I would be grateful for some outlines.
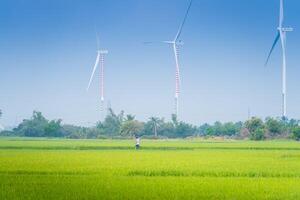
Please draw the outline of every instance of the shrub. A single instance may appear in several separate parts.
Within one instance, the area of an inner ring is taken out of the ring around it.
[[[297,127],[294,127],[292,131],[293,135],[293,136],[296,140],[300,140],[300,126],[295,126]]]
[[[265,132],[263,128],[259,128],[257,129],[253,132],[251,133],[250,138],[252,140],[264,140],[265,138]]]

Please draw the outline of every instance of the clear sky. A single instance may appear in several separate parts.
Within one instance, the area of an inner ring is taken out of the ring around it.
[[[40,110],[50,119],[62,118],[65,123],[88,125],[95,123],[99,118],[99,76],[93,81],[90,91],[86,92],[89,77],[96,58],[96,49],[95,26],[100,33],[101,47],[110,51],[106,58],[105,91],[106,105],[109,100],[113,109],[117,111],[123,109],[128,113],[135,114],[138,119],[144,120],[151,116],[159,116],[169,119],[174,107],[175,73],[175,66],[172,50],[169,45],[144,45],[143,41],[157,41],[173,39],[181,22],[188,4],[188,0],[41,0],[0,0],[0,107],[3,111],[1,125],[14,125],[22,119],[31,115],[33,110]],[[185,44],[180,50],[180,57],[182,81],[179,115],[181,119],[198,125],[205,122],[246,120],[248,107],[251,107],[251,114],[259,117],[280,116],[281,112],[281,50],[279,45],[275,50],[268,67],[264,67],[265,59],[275,37],[278,24],[279,0],[194,0],[181,37]],[[300,76],[299,56],[300,36],[298,29],[300,22],[300,2],[296,0],[285,0],[285,24],[294,26],[294,32],[288,34],[287,41],[287,110],[289,118],[300,118]]]

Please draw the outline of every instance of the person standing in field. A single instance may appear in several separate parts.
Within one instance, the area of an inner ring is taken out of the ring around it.
[[[140,137],[137,135],[135,135],[136,145],[135,146],[136,150],[140,149]]]

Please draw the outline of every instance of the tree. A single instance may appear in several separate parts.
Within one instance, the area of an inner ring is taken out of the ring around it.
[[[265,138],[264,129],[264,124],[262,120],[258,118],[254,117],[245,122],[245,127],[249,130],[250,134],[250,139],[259,140],[259,139],[263,139]]]
[[[160,126],[163,122],[163,120],[156,117],[151,117],[150,116],[149,121],[154,133],[154,137],[157,138],[158,136],[157,131],[158,133],[158,127],[160,127]]]
[[[208,130],[210,127],[211,126],[207,123],[204,124],[199,127],[199,131],[200,135],[208,135]]]
[[[128,120],[124,122],[121,127],[121,132],[120,132],[122,136],[131,136],[131,137],[135,135],[137,135],[142,131],[143,127],[143,123],[140,122],[136,120]]]
[[[222,135],[224,132],[222,123],[218,121],[215,122],[213,128],[214,126],[214,134],[218,136]]]
[[[31,119],[24,119],[22,123],[18,125],[18,127],[14,129],[14,132],[19,136],[37,137],[41,137],[45,136],[45,129],[48,123],[48,120],[43,116],[41,112],[35,111],[34,111],[32,116]]]
[[[0,133],[3,129],[4,131],[4,128],[0,123]],[[0,120],[2,115],[2,110],[0,108]],[[1,134],[2,134],[2,133],[1,132]]]
[[[175,125],[171,122],[163,122],[160,126],[160,127],[159,131],[158,131],[161,136],[170,137],[176,137],[176,132]]]
[[[282,134],[284,132],[285,126],[284,122],[281,120],[277,120],[273,118],[269,117],[267,119],[266,117],[265,125],[267,129],[270,134],[271,135],[273,136]]]
[[[77,126],[71,125],[65,124],[67,125],[63,125],[64,137],[76,139],[94,138],[97,138],[98,136],[99,131],[98,129],[93,127],[91,128]]]
[[[178,124],[178,119],[176,114],[172,114],[171,116],[172,122],[176,127]]]
[[[64,131],[61,125],[62,120],[58,119],[60,120],[52,120],[45,126],[44,130],[45,132],[45,136],[48,137],[63,137],[64,135]]]
[[[130,114],[127,114],[126,117],[125,121],[126,120],[127,121],[131,121],[135,119],[135,116]]]
[[[288,121],[288,126],[292,128],[297,127],[299,124],[299,120],[291,119]]]
[[[112,137],[114,135],[119,135],[120,133],[122,124],[124,120],[124,111],[121,111],[118,115],[114,113],[114,111],[110,108],[108,111],[108,115],[106,116],[104,121],[103,123],[99,123],[97,127],[99,129],[101,129],[100,132],[110,136]]]
[[[246,121],[245,123],[245,127],[251,132],[253,132],[257,129],[265,127],[264,126],[264,124],[262,120],[258,118],[254,117],[252,118],[251,119]]]
[[[253,132],[251,133],[250,138],[250,139],[255,140],[261,140],[265,139],[265,132],[263,128],[259,128],[257,129]]]
[[[222,123],[218,121],[217,121],[212,125],[210,125],[206,123],[202,125],[199,127],[199,131],[201,135],[218,136],[230,136],[237,135],[241,131],[243,124],[242,122],[233,123],[233,122]]]
[[[17,136],[38,137],[62,137],[66,134],[61,124],[62,120],[53,120],[49,121],[43,116],[41,112],[35,111],[33,111],[33,116],[29,119],[25,119],[14,129],[13,130],[13,134]]]
[[[293,128],[292,131],[293,136],[296,140],[300,140],[300,126],[297,126]]]
[[[175,128],[175,137],[180,137],[184,138],[190,136],[196,135],[197,133],[197,128],[194,126],[190,124],[183,122],[179,122],[177,126]]]
[[[235,135],[240,132],[241,126],[240,128],[240,124],[231,122],[226,122],[228,123],[224,123],[223,126],[223,135],[231,136]]]

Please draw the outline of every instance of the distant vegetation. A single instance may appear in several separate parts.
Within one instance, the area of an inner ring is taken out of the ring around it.
[[[34,111],[32,117],[29,119],[25,119],[15,128],[11,131],[4,131],[0,132],[1,136],[41,137],[59,137],[79,139],[96,138],[122,138],[131,137],[135,135],[139,135],[148,138],[176,138],[199,137],[223,137],[239,139],[243,139],[248,138],[252,140],[260,140],[276,138],[292,138],[300,141],[300,124],[298,120],[291,119],[291,120],[286,119],[274,118],[269,117],[264,120],[254,117],[244,122],[232,122],[222,123],[217,121],[213,124],[203,124],[198,127],[178,120],[176,115],[172,115],[172,121],[166,121],[162,118],[150,117],[148,121],[142,122],[135,119],[135,116],[131,115],[125,115],[124,110],[117,114],[112,109],[108,109],[108,113],[103,122],[98,122],[96,126],[92,127],[83,127],[65,124],[62,124],[62,120],[48,120],[43,116],[41,112]]]

